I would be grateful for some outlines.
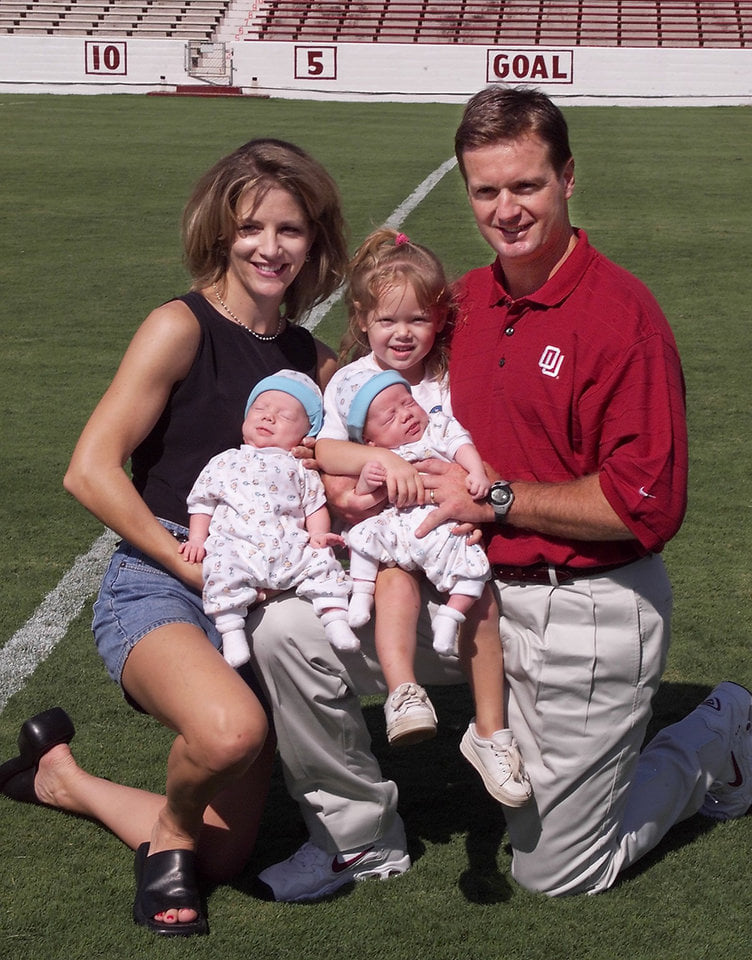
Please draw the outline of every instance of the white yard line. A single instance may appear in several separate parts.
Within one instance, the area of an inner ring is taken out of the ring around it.
[[[386,221],[384,225],[394,229],[398,229],[410,213],[417,207],[448,172],[455,167],[457,163],[456,159],[452,157],[437,168],[397,207]],[[344,290],[340,288],[326,300],[313,309],[302,325],[312,331],[316,329],[332,307],[342,299]]]
[[[106,530],[93,544],[87,553],[78,557],[73,565],[25,623],[0,650],[0,712],[12,695],[21,690],[38,665],[43,662],[66,633],[70,624],[81,612],[84,606],[97,589],[117,538],[111,531]]]
[[[87,553],[78,557],[71,568],[47,596],[29,619],[0,650],[0,713],[10,698],[23,687],[38,665],[46,659],[60,640],[65,636],[72,621],[78,616],[89,599],[97,590],[117,538],[111,531],[106,530],[94,543]],[[456,164],[456,158],[451,158],[437,168],[397,207],[386,221],[384,225],[398,229],[407,217]],[[313,332],[329,311],[343,296],[341,288],[312,311],[304,325]]]

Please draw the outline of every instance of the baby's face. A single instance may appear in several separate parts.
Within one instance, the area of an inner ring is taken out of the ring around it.
[[[428,415],[416,401],[405,386],[398,383],[390,386],[378,393],[369,407],[363,431],[364,441],[372,445],[392,449],[396,448],[403,444],[418,440],[423,434],[428,424]]]
[[[258,396],[249,409],[243,424],[243,439],[245,443],[258,448],[274,447],[289,450],[300,443],[310,430],[310,422],[303,406],[297,399],[282,391],[268,390]]]

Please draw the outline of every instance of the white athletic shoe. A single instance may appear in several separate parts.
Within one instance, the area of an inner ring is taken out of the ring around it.
[[[407,682],[399,685],[390,695],[384,705],[387,737],[391,745],[400,746],[413,744],[435,737],[437,728],[437,718],[434,708],[423,687],[415,683]]]
[[[722,716],[727,715],[731,731],[731,739],[728,763],[721,776],[710,786],[700,811],[704,815],[717,820],[733,819],[745,815],[752,805],[752,694],[745,687],[730,681],[724,681],[716,687],[698,709],[714,711]]]
[[[532,788],[516,743],[510,730],[496,731],[489,740],[479,737],[474,722],[471,722],[460,743],[460,751],[481,776],[488,792],[499,802],[510,807],[520,807],[529,802],[532,796]]]
[[[316,900],[329,895],[345,884],[373,877],[383,880],[406,872],[411,866],[401,817],[397,816],[393,825],[382,838],[365,847],[331,855],[308,840],[291,857],[264,870],[258,875],[257,892],[263,899],[284,902],[296,902]]]

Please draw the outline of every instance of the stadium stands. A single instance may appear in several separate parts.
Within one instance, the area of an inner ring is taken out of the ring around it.
[[[246,17],[243,39],[294,42],[367,42],[501,45],[506,43],[549,46],[702,47],[742,48],[752,46],[752,0],[496,0],[262,0],[253,4],[248,0],[19,0],[0,0],[0,33],[177,38],[212,40],[231,7],[235,17]]]
[[[263,0],[252,20],[258,40],[333,42],[451,43],[560,45],[573,46],[645,46],[744,47],[752,45],[752,0],[567,0],[499,0],[493,3],[486,0],[373,0],[369,2],[353,0]]]
[[[35,34],[96,36],[101,34],[117,37],[211,39],[227,10],[231,0],[56,0],[0,0],[0,33],[18,35]]]

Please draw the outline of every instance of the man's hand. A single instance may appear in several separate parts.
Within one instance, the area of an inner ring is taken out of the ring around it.
[[[509,526],[528,529],[544,535],[586,541],[631,540],[635,538],[607,501],[601,489],[598,474],[593,474],[561,483],[553,483],[512,481],[516,499],[506,519]],[[434,501],[439,507],[415,532],[420,538],[444,520],[452,519],[477,525],[494,522],[493,508],[484,501],[474,501],[466,489],[464,470],[456,465],[433,460],[426,460],[417,465],[425,475],[424,484],[427,490],[434,489]]]
[[[454,533],[466,533],[469,531],[463,525],[468,524],[470,529],[493,521],[494,516],[492,507],[483,501],[477,501],[472,498],[466,484],[467,473],[463,468],[456,464],[433,459],[428,459],[415,464],[423,476],[423,484],[426,491],[433,491],[432,501],[437,506],[416,530],[416,537],[423,537],[430,531],[446,521],[455,520],[458,525]]]

